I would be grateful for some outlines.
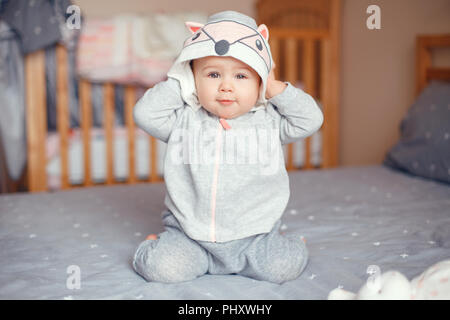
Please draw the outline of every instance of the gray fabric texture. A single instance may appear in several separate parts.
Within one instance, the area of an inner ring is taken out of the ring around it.
[[[182,230],[177,220],[169,210],[163,213],[163,220],[166,231],[160,234],[156,240],[147,240],[140,244],[133,260],[133,268],[148,281],[169,282],[176,282],[192,280],[206,274],[238,274],[255,279],[277,283],[281,283],[297,278],[306,266],[307,260],[307,249],[300,235],[283,236],[279,231],[281,221],[277,222],[271,232],[248,237],[223,243],[217,243],[205,241],[195,241],[189,238]]]
[[[179,81],[171,78],[147,91],[134,107],[134,118],[137,125],[151,135],[167,143],[167,147],[164,165],[164,177],[167,188],[166,205],[175,216],[188,236],[194,240],[224,242],[247,237],[256,234],[269,232],[283,213],[289,198],[289,185],[283,153],[282,144],[309,136],[319,129],[323,121],[322,112],[310,95],[289,84],[284,91],[270,100],[267,106],[227,121],[232,128],[226,131],[222,126],[218,117],[201,108],[196,110],[185,104],[181,98]],[[211,209],[215,205],[215,212]]]

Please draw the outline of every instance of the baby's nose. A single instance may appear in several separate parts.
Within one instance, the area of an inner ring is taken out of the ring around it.
[[[220,87],[220,91],[223,92],[232,92],[233,90],[232,86],[230,82],[225,80],[226,81],[222,81]]]
[[[230,80],[226,78],[223,78],[222,82],[220,84],[220,88],[219,88],[221,92],[229,92],[233,91],[233,86]]]

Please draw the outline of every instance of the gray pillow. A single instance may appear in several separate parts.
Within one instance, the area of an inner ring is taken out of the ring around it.
[[[415,102],[408,111],[400,126],[401,136],[398,142],[387,154],[384,161],[384,164],[395,169],[405,171],[418,176],[443,182],[450,183],[450,83],[434,81],[424,89]]]

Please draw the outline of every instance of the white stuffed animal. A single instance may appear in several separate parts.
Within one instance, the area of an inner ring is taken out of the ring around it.
[[[404,275],[397,271],[389,271],[380,275],[372,276],[367,281],[356,294],[339,288],[332,290],[328,296],[328,300],[349,300],[353,299],[360,300],[412,300],[416,299],[421,300],[435,299],[450,300],[450,260],[446,260],[435,264],[429,268],[419,276],[415,278],[410,282]]]

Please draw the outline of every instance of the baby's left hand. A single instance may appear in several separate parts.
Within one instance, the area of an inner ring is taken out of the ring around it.
[[[274,64],[268,76],[267,83],[266,93],[265,95],[266,99],[270,99],[275,96],[283,92],[284,90],[287,86],[287,84],[281,81],[275,79],[274,68],[275,68],[275,64]]]

